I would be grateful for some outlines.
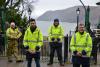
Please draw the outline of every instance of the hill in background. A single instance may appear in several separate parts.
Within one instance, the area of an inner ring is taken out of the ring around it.
[[[61,10],[49,11],[45,12],[44,14],[37,18],[37,20],[42,21],[51,21],[55,18],[59,18],[61,22],[71,22],[72,23],[77,21],[77,17],[76,19],[77,16],[76,13],[76,9],[79,7],[80,11],[80,16],[79,20],[80,22],[84,22],[84,18],[85,12],[84,8],[82,6],[76,6],[74,7],[73,7]],[[95,24],[98,23],[100,15],[100,7],[98,6],[99,7],[95,6],[90,6],[90,20],[91,24]]]

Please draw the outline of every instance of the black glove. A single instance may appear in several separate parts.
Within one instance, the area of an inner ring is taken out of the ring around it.
[[[36,46],[35,49],[37,51],[39,51],[40,47],[38,46]]]
[[[87,54],[85,50],[82,50],[82,55],[86,55]]]
[[[24,49],[29,49],[29,46],[24,46]]]
[[[54,38],[50,39],[53,41],[56,39]]]
[[[58,43],[60,40],[60,38],[57,38]]]
[[[77,55],[77,51],[76,50],[72,52],[74,53],[72,54]]]

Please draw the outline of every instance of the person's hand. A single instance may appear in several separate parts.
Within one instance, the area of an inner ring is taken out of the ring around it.
[[[32,55],[33,54],[37,51],[30,49],[28,49],[28,53],[29,51]]]
[[[52,41],[56,40],[54,39],[56,38],[51,38]]]
[[[60,42],[60,38],[57,38],[57,41]]]
[[[77,52],[77,56],[82,56],[81,52]]]
[[[24,49],[29,49],[29,46],[24,46]]]
[[[35,49],[37,51],[39,51],[40,47],[38,46],[36,46]]]
[[[86,55],[87,54],[85,50],[82,50],[82,55]]]
[[[72,54],[77,55],[77,51],[76,50],[72,52],[74,53]]]

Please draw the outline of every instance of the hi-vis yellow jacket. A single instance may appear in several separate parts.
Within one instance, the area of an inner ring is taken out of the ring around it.
[[[19,30],[18,28],[14,29],[10,28],[8,28],[6,32],[6,34],[9,40],[10,39],[16,39],[20,38],[20,37],[22,34]]]
[[[60,38],[60,42],[62,42],[62,38],[64,37],[64,32],[63,28],[59,25],[60,26],[56,27],[53,25],[49,28],[48,32],[49,38],[48,36],[49,42],[52,42],[52,40],[50,39],[55,38],[55,40],[58,38]]]
[[[78,32],[72,36],[70,44],[70,48],[72,52],[76,50],[76,51],[81,52],[83,51],[81,50],[85,50],[87,53],[87,55],[85,56],[90,57],[92,49],[92,40],[89,34],[90,33],[84,32],[84,34],[82,35]]]
[[[37,46],[40,46],[40,48],[43,44],[43,36],[39,28],[35,28],[37,29],[32,33],[30,29],[30,27],[28,27],[28,28],[25,32],[24,38],[23,42],[24,46],[29,46],[30,51],[31,50],[35,50],[36,45]]]

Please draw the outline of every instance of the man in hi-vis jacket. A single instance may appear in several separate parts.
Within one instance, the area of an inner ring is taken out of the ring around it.
[[[90,67],[90,57],[92,49],[92,39],[89,34],[90,33],[88,33],[84,30],[85,28],[83,23],[80,23],[78,26],[78,32],[77,32],[72,36],[70,44],[70,48],[72,53],[72,59],[73,67],[80,67],[81,64],[82,66],[83,67]]]
[[[50,60],[48,64],[48,65],[52,65],[53,63],[54,53],[56,50],[58,58],[58,59],[61,66],[64,66],[62,59],[62,40],[64,35],[64,31],[62,27],[59,23],[59,19],[54,19],[54,21],[53,25],[49,28],[49,33],[48,31],[49,37],[47,38],[49,38],[50,52]]]
[[[25,32],[24,39],[23,44],[24,42],[24,47],[26,50],[26,57],[27,63],[27,67],[32,67],[32,58],[34,58],[36,65],[36,67],[40,67],[40,51],[41,47],[43,44],[43,38],[42,34],[40,30],[36,25],[36,23],[35,19],[30,19],[30,25]]]

